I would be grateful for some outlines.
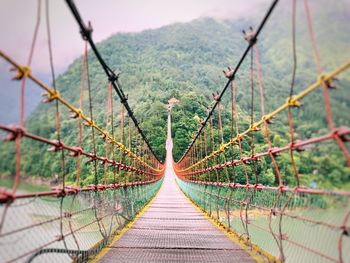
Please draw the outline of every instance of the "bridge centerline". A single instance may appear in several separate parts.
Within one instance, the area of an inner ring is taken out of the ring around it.
[[[98,256],[94,262],[111,262],[116,259],[120,262],[152,262],[161,259],[165,261],[178,262],[211,262],[219,259],[222,262],[255,262],[256,260],[245,250],[226,236],[224,232],[220,230],[215,226],[199,211],[194,207],[181,191],[175,180],[175,172],[173,167],[171,129],[171,117],[169,111],[168,118],[168,131],[166,147],[167,151],[166,166],[163,183],[159,191],[148,207],[127,232],[115,242],[108,246],[107,253],[102,250],[101,257]],[[210,251],[216,250],[215,255]]]

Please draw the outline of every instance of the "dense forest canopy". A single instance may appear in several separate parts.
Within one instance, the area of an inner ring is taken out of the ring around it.
[[[221,90],[226,82],[222,70],[227,66],[235,66],[247,44],[242,37],[241,30],[257,24],[260,16],[249,21],[244,20],[203,18],[187,23],[179,23],[153,30],[147,30],[140,33],[127,33],[117,34],[98,44],[98,49],[112,69],[121,72],[120,82],[125,93],[129,94],[129,102],[145,133],[158,156],[164,161],[165,149],[167,110],[165,106],[169,98],[176,97],[179,101],[172,110],[174,149],[174,160],[180,158],[206,114],[206,109],[213,102],[212,93]],[[280,5],[268,23],[257,43],[260,50],[266,112],[270,112],[286,100],[289,93],[292,67],[291,20],[290,7]],[[325,71],[331,70],[350,58],[349,42],[350,37],[348,25],[349,15],[344,13],[341,3],[323,1],[322,6],[315,3],[312,7],[316,35]],[[349,188],[350,170],[345,165],[345,160],[334,143],[322,143],[297,155],[296,159],[303,184],[309,185],[311,181],[328,188]],[[327,125],[322,94],[319,89],[304,100],[304,106],[293,111],[298,139],[303,139],[327,133]],[[297,15],[297,58],[298,62],[295,92],[301,91],[317,79],[316,69],[307,32],[304,12],[300,6]],[[22,169],[25,175],[51,177],[60,170],[60,159],[53,153],[49,152],[39,143],[24,139],[25,148]],[[93,109],[96,122],[104,126],[108,87],[105,75],[91,51],[88,56],[93,96]],[[35,134],[55,139],[54,104],[40,104],[27,120],[26,125],[27,129]],[[349,91],[350,83],[349,73],[341,74],[341,79],[336,90],[331,91],[334,118],[337,125],[349,126],[350,95]],[[57,86],[63,97],[77,106],[80,94],[82,58],[78,58],[65,73],[57,78]],[[239,116],[239,127],[241,131],[248,126],[250,105],[249,86],[249,60],[247,60],[238,74],[236,81],[238,86],[237,105]],[[289,131],[286,113],[282,114],[271,127],[271,138],[274,146],[286,145],[289,141]],[[15,165],[13,144],[1,143],[1,174],[10,176],[14,173]],[[67,145],[75,145],[77,140],[76,120],[66,118],[70,114],[62,107],[62,137]],[[258,164],[258,171],[261,175],[261,183],[273,185],[275,181],[270,159],[266,158]],[[227,105],[231,95],[227,93],[222,103],[222,116],[226,142],[230,137],[231,108]],[[286,181],[293,184],[293,177],[288,154],[279,157],[278,163]],[[67,158],[67,179],[73,182],[75,177],[75,161]],[[115,103],[117,138],[120,138],[121,103]],[[92,178],[89,166],[83,166],[82,184],[91,183]],[[258,90],[256,82],[255,119],[261,118]],[[256,136],[257,151],[264,149],[265,144],[262,132]],[[103,154],[105,145],[101,143],[97,150]],[[91,150],[91,144],[85,140],[85,149]],[[244,150],[249,154],[249,145],[243,145]],[[83,110],[88,111],[88,104],[85,102]],[[217,122],[214,115],[214,126]]]

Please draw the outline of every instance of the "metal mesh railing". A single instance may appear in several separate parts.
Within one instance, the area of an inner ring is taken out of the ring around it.
[[[263,71],[260,61],[261,53],[257,37],[277,1],[274,1],[265,18],[256,31],[252,26],[248,32],[243,31],[248,46],[237,66],[224,71],[228,81],[221,93],[213,93],[214,102],[208,109],[208,113],[184,154],[175,166],[178,183],[183,191],[200,207],[219,222],[225,225],[229,231],[233,231],[242,242],[268,256],[272,261],[307,262],[346,262],[350,260],[350,192],[345,190],[350,165],[349,138],[350,131],[348,118],[339,117],[339,102],[335,100],[336,83],[340,74],[345,80],[341,85],[341,89],[349,89],[346,75],[350,66],[349,59],[326,73],[323,68],[313,27],[313,22],[308,2],[304,0],[305,24],[317,73],[312,80],[304,81],[298,80],[298,88],[296,82],[297,57],[296,32],[296,1],[292,1],[292,52],[291,83],[281,83],[280,89],[272,89],[266,92],[267,84],[274,86],[273,80],[269,75],[269,82],[263,84]],[[280,99],[271,92],[283,92],[285,85],[285,99],[277,107],[275,102]],[[322,115],[318,119],[308,116],[309,112],[315,113],[316,104]],[[316,123],[317,131],[309,131],[307,123]],[[304,71],[298,70],[298,77],[306,75]],[[248,62],[245,69],[240,68],[244,61]],[[270,98],[270,105],[264,102]],[[318,98],[311,100],[312,94]],[[226,90],[229,94],[224,98]],[[345,186],[340,185],[340,180]]]
[[[89,257],[93,256],[98,252],[124,227],[130,222],[159,190],[162,180],[156,182],[131,186],[121,185],[114,189],[108,189],[104,191],[94,191],[80,192],[75,195],[62,197],[44,196],[16,200],[8,208],[0,206],[0,214],[4,215],[7,208],[6,217],[3,223],[3,230],[0,236],[0,248],[1,262],[69,262],[73,260],[84,263]]]
[[[81,64],[81,79],[63,84],[55,77],[52,45],[51,41],[49,1],[45,1],[46,24],[52,84],[48,85],[37,78],[30,68],[37,41],[38,32],[41,22],[42,1],[38,0],[36,23],[27,64],[21,65],[5,52],[0,50],[0,56],[16,73],[12,80],[19,82],[19,125],[0,124],[1,136],[4,140],[0,146],[1,157],[0,176],[10,183],[0,188],[0,262],[50,262],[86,261],[88,257],[93,256],[115,236],[119,230],[126,226],[156,193],[162,182],[163,166],[154,152],[130,107],[118,81],[118,77],[105,63],[91,38],[91,31],[84,27],[81,32],[84,40]],[[25,121],[26,97],[27,81],[32,81],[38,89],[44,92],[44,103],[37,107],[37,115]],[[103,82],[97,85],[100,92],[97,100],[92,85],[92,79],[97,76],[91,74],[89,67],[88,43],[107,76],[104,89],[101,88]],[[30,178],[44,181],[45,189],[40,191],[32,185],[26,189],[21,188],[21,184],[28,182]],[[78,14],[73,1],[66,1],[74,16]],[[117,109],[113,89],[115,90],[121,102]],[[116,126],[116,120],[120,115],[120,125]],[[74,90],[81,96],[74,96]],[[73,86],[69,90],[66,85]],[[117,112],[120,105],[121,112]]]
[[[350,247],[350,239],[348,235],[348,212],[350,208],[349,194],[344,194],[321,191],[308,192],[288,191],[282,192],[275,188],[259,186],[255,188],[238,187],[232,184],[199,183],[187,182],[177,178],[177,182],[182,190],[200,207],[219,222],[225,225],[228,230],[234,231],[243,242],[263,253],[267,252],[277,259],[280,257],[281,248],[287,261],[296,262],[321,262],[325,261],[338,262],[340,257],[345,262],[350,259],[350,251],[346,248]]]

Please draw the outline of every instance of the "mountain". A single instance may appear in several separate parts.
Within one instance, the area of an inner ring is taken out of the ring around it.
[[[178,161],[199,125],[200,119],[205,117],[206,107],[212,103],[212,92],[221,91],[227,80],[221,72],[227,66],[235,66],[247,44],[242,37],[241,30],[256,25],[263,15],[250,21],[230,19],[201,18],[188,23],[179,23],[153,30],[147,30],[140,33],[119,33],[96,45],[109,66],[121,73],[120,82],[125,93],[129,94],[129,103],[157,154],[164,160],[165,156],[166,124],[167,111],[164,107],[170,97],[174,96],[180,101],[173,109],[174,158]],[[281,3],[276,9],[259,38],[258,45],[260,53],[266,112],[270,112],[285,101],[288,97],[291,79],[292,59],[290,7]],[[322,6],[318,0],[310,5],[314,19],[314,28],[323,64],[326,71],[332,70],[350,58],[350,30],[346,23],[350,18],[349,14],[344,12],[344,3],[322,1]],[[335,187],[350,187],[342,182],[349,182],[350,170],[344,166],[345,162],[335,145],[322,144],[311,151],[306,151],[296,158],[299,165],[303,183],[307,184],[313,181],[330,188]],[[322,93],[318,90],[304,100],[304,106],[299,109],[292,109],[299,140],[327,133],[327,128]],[[308,36],[304,11],[300,3],[297,14],[297,56],[298,62],[295,92],[301,91],[317,79],[316,69]],[[51,176],[60,170],[60,160],[41,145],[24,139],[25,148],[24,153],[23,170],[26,175]],[[88,56],[91,79],[93,109],[96,122],[101,126],[105,127],[105,113],[108,88],[105,75],[91,51]],[[52,139],[56,139],[55,132],[54,103],[49,104],[40,104],[27,120],[26,126],[29,131]],[[65,73],[57,78],[57,86],[62,96],[75,105],[79,105],[82,59],[78,58]],[[342,74],[337,90],[331,91],[334,118],[337,125],[349,125],[350,94],[347,89],[350,85],[349,73]],[[238,92],[237,98],[240,121],[240,131],[247,127],[250,107],[249,80],[249,70],[250,62],[247,58],[237,76]],[[271,129],[271,136],[274,146],[287,145],[289,138],[289,130],[285,113],[280,115]],[[62,106],[62,140],[69,145],[77,145],[77,121],[69,118],[69,113]],[[0,172],[8,175],[14,172],[13,146],[3,142],[0,146],[1,157]],[[224,99],[222,115],[226,142],[230,136],[230,96],[229,91]],[[258,164],[262,182],[268,184],[275,184],[271,168],[271,160],[266,160]],[[279,162],[281,171],[286,177],[286,181],[294,181],[287,154],[282,156]],[[75,181],[75,162],[67,157],[67,180]],[[255,82],[255,119],[261,119],[258,86]],[[83,174],[84,183],[90,183],[90,167],[84,167]],[[116,127],[120,127],[120,103],[116,102]],[[257,149],[264,149],[263,135],[258,136]],[[88,113],[88,99],[85,93],[83,110]],[[84,149],[91,150],[90,141],[86,139]],[[244,145],[245,154],[249,154],[249,145]],[[104,153],[104,147],[100,146],[98,152]],[[84,128],[87,137],[90,129]],[[215,116],[213,125],[218,125]],[[114,98],[118,101],[115,93]]]

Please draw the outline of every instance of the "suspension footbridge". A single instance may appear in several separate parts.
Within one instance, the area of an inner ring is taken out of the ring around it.
[[[115,262],[116,258],[120,262],[255,262],[250,251],[244,249],[238,244],[234,243],[224,232],[220,230],[211,223],[207,217],[188,200],[177,185],[175,180],[176,176],[173,168],[172,147],[170,114],[168,120],[167,156],[163,182],[160,191],[142,215],[138,216],[136,221],[125,234],[119,237],[100,253],[97,262]]]
[[[48,86],[30,70],[40,21],[41,1],[38,0],[38,14],[27,64],[23,65],[0,49],[0,57],[15,73],[12,80],[19,82],[20,120],[18,125],[0,124],[4,141],[1,150],[10,155],[13,162],[12,186],[0,189],[0,262],[246,262],[350,262],[350,192],[336,189],[331,190],[303,185],[300,165],[305,149],[313,153],[320,144],[329,145],[344,167],[350,167],[348,120],[335,119],[333,101],[337,80],[349,75],[350,60],[345,57],[343,62],[326,72],[316,41],[311,10],[307,0],[302,1],[306,20],[306,29],[317,71],[308,85],[295,89],[296,65],[296,28],[295,15],[296,1],[292,0],[292,83],[286,88],[284,102],[272,109],[267,109],[265,102],[267,92],[261,68],[259,41],[264,28],[279,1],[273,0],[258,26],[242,32],[246,45],[235,66],[224,70],[225,83],[221,92],[213,93],[213,100],[187,148],[176,163],[173,159],[173,146],[171,117],[172,109],[168,108],[166,159],[163,163],[157,154],[132,109],[120,83],[119,76],[108,64],[93,41],[91,24],[84,22],[73,0],[66,0],[67,6],[79,26],[85,49],[81,61],[81,85],[78,100],[73,100],[71,94],[56,85],[52,53],[49,4],[46,0],[46,21],[52,83]],[[25,177],[23,163],[32,157],[34,162],[41,162],[41,156],[31,156],[35,147],[39,148],[42,154],[49,152],[56,161],[50,167],[57,175],[57,185],[46,191],[25,192],[18,188]],[[26,81],[31,81],[42,91],[48,112],[55,123],[52,134],[48,135],[24,122]],[[324,128],[319,132],[301,139],[296,137],[296,123],[300,115],[295,112],[316,92],[323,99],[319,101],[325,114]],[[106,76],[105,111],[100,115],[94,108],[94,96],[91,84],[91,55]],[[249,111],[243,118],[237,93],[243,81],[248,84]],[[272,129],[288,131],[288,143],[282,144],[272,140]],[[261,177],[263,161],[273,177],[270,183],[263,183]],[[74,140],[62,136],[62,130],[69,129]],[[243,62],[248,62],[247,74],[241,74]],[[84,172],[89,175],[89,183],[81,179]],[[273,120],[284,117],[285,121],[276,125]],[[287,156],[288,163],[281,163],[280,155]],[[117,121],[116,110],[121,112]],[[287,170],[292,176],[286,177]]]

